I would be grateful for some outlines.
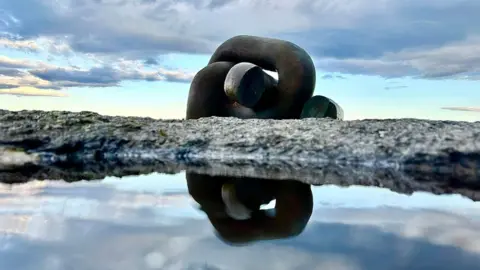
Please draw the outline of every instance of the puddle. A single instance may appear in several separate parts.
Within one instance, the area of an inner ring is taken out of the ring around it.
[[[233,182],[237,201],[246,202],[243,206],[266,204],[262,211],[250,211],[245,219],[235,219],[230,216],[221,195],[221,186],[230,178],[212,177],[190,173],[187,181],[186,173],[170,174],[153,173],[148,175],[130,176],[121,178],[109,177],[99,181],[82,181],[71,183],[60,181],[35,181],[14,185],[0,184],[0,269],[44,270],[137,269],[338,269],[475,269],[480,263],[480,204],[459,195],[436,195],[418,192],[410,196],[379,188],[354,186],[340,187],[332,185],[314,186],[292,181],[238,179]]]

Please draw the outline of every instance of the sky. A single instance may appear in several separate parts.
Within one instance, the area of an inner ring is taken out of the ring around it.
[[[190,83],[196,72],[206,66],[212,53],[222,42],[236,35],[243,34],[284,39],[292,42],[305,49],[314,61],[317,77],[315,93],[330,97],[344,109],[345,120],[381,118],[416,118],[440,120],[480,121],[480,17],[480,1],[472,0],[201,0],[0,0],[0,109],[15,110],[49,110],[92,111],[107,115],[146,116],[156,118],[184,118]]]

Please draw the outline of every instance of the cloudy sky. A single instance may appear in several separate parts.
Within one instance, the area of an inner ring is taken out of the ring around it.
[[[220,43],[237,34],[247,34],[286,39],[306,49],[314,60],[317,70],[316,93],[331,97],[344,108],[346,119],[409,117],[436,119],[476,121],[480,120],[480,18],[480,1],[474,0],[256,0],[0,0],[0,108],[13,110],[28,109],[81,111],[88,110],[105,114],[149,116],[157,118],[184,118],[189,83],[197,71],[205,66],[211,54]]]

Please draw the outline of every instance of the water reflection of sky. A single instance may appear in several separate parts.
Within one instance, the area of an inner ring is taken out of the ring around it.
[[[102,181],[69,183],[57,182],[33,182],[16,186],[1,185],[0,190],[0,269],[62,269],[119,269],[339,269],[476,269],[480,262],[480,205],[460,196],[438,196],[421,193],[407,196],[381,189],[356,187],[344,188],[329,186],[313,188],[315,206],[313,215],[306,229],[299,237],[275,241],[259,242],[243,247],[228,246],[214,236],[211,225],[188,194],[184,174],[170,175],[153,175],[106,179]]]

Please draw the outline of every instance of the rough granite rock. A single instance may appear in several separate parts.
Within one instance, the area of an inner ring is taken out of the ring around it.
[[[460,193],[477,198],[473,193],[480,189],[480,122],[433,121],[413,119],[342,121],[328,119],[272,120],[225,118],[212,117],[195,120],[156,120],[149,118],[103,116],[92,112],[62,112],[24,111],[16,112],[0,110],[0,165],[0,178],[6,182],[19,182],[34,178],[43,179],[70,178],[70,180],[95,179],[114,174],[118,176],[155,171],[203,170],[207,173],[255,176],[262,175],[266,178],[293,178],[314,184],[330,183],[347,185],[356,184],[383,186],[403,192],[422,190],[438,193]]]

